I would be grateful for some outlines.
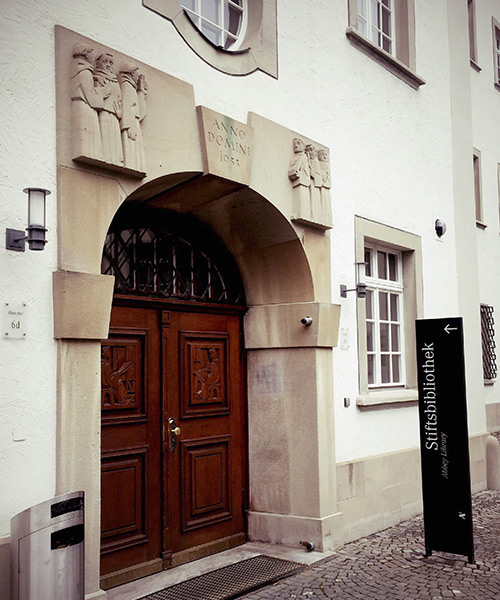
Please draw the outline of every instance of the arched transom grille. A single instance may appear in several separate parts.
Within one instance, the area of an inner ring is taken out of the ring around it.
[[[177,235],[154,226],[126,228],[108,232],[104,248],[101,273],[115,276],[115,293],[215,303],[245,304],[244,295],[241,280],[235,266],[228,257],[220,256],[212,257],[201,247]]]

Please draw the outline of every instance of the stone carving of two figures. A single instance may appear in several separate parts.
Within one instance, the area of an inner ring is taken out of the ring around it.
[[[147,84],[143,75],[138,73],[138,67],[130,63],[123,64],[117,76],[115,72],[113,56],[108,53],[102,53],[94,63],[92,57],[93,49],[84,43],[78,43],[73,48],[73,68],[71,80],[72,87],[71,92],[73,119],[73,133],[75,145],[75,157],[83,157],[95,159],[114,165],[122,166],[145,173],[146,169],[141,127],[141,123],[146,115],[146,106]]]
[[[288,175],[294,189],[294,209],[296,216],[302,219],[325,225],[331,225],[331,215],[330,196],[331,180],[328,151],[324,149],[317,149],[311,144],[305,145],[302,139],[294,138],[293,143],[294,155],[290,163]]]

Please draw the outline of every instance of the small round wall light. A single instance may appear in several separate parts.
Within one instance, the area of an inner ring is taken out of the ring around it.
[[[436,219],[435,224],[435,230],[436,234],[440,239],[446,232],[446,223],[440,219]]]

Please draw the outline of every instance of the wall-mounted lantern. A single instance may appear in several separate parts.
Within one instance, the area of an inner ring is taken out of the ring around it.
[[[343,299],[347,297],[347,292],[355,291],[358,298],[366,298],[366,262],[356,262],[356,287],[348,290],[346,285],[340,285],[340,295]]]
[[[25,188],[23,191],[28,194],[28,227],[26,228],[27,236],[23,230],[6,229],[6,249],[21,252],[25,252],[25,241],[28,240],[29,249],[37,251],[43,250],[47,242],[45,234],[47,230],[46,227],[46,196],[51,193],[49,190],[41,188]]]

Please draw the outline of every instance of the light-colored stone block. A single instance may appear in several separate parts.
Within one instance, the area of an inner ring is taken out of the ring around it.
[[[8,599],[10,596],[10,537],[0,538],[0,598]]]
[[[486,409],[487,429],[491,432],[495,432],[500,430],[500,403],[497,402],[484,405]]]
[[[250,540],[283,545],[298,548],[301,541],[310,541],[314,543],[316,550],[325,552],[339,547],[343,544],[342,533],[342,523],[343,517],[341,513],[337,513],[321,518],[316,518],[249,511],[248,516],[248,535]]]
[[[118,180],[111,177],[93,174],[71,168],[61,167],[58,170],[58,264],[60,269],[97,274],[101,273],[102,252],[108,228],[115,213],[125,197],[124,191],[121,187]]]
[[[85,588],[88,593],[99,592],[100,530],[100,442],[101,420],[100,386],[101,346],[100,341],[72,340],[61,340],[59,344],[58,361],[58,389],[56,461],[57,472],[56,487],[56,494],[61,494],[79,489],[85,491]],[[88,373],[97,375],[92,378]]]
[[[204,173],[218,176],[245,185],[249,185],[251,174],[252,161],[254,152],[253,141],[253,131],[252,127],[202,106],[198,106],[197,110],[203,159]]]
[[[486,441],[487,471],[487,489],[492,490],[500,490],[500,444],[496,438],[492,436],[489,436]]]
[[[337,343],[340,315],[340,306],[331,304],[315,303],[299,303],[264,305],[251,307],[245,317],[245,343],[247,349],[282,347],[335,347]],[[303,324],[303,318],[308,323],[308,319],[312,320],[310,324]]]
[[[67,271],[58,271],[53,273],[54,330],[54,338],[59,339],[76,339],[99,340],[108,338],[110,313],[113,294],[114,278],[109,276]]]
[[[393,486],[362,496],[343,501],[338,503],[338,510],[343,514],[344,530],[344,543],[348,542],[370,534],[388,527],[401,521],[401,491],[400,486]]]

